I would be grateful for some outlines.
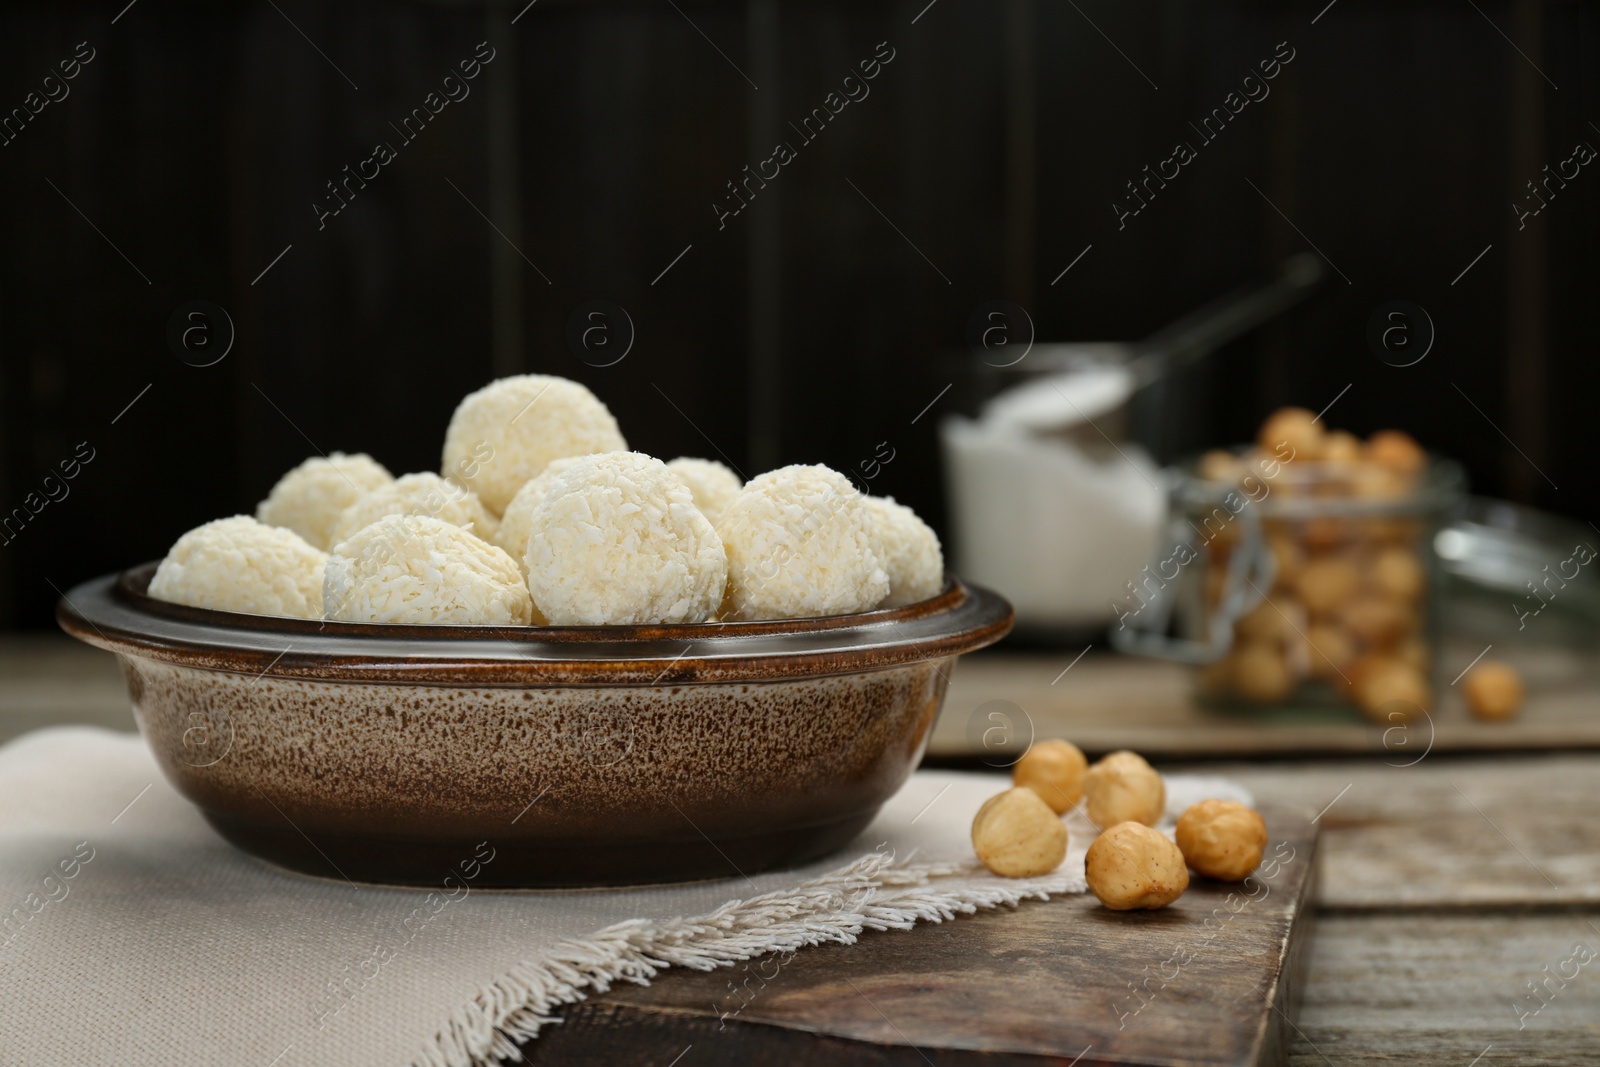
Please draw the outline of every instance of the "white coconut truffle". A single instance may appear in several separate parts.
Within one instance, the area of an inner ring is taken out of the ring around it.
[[[341,513],[332,530],[335,544],[350,537],[358,531],[389,515],[416,515],[430,517],[462,527],[471,526],[474,535],[492,542],[498,524],[473,491],[430,472],[405,475],[362,496]]]
[[[328,555],[291,530],[241,515],[209,522],[182,535],[169,551],[147,587],[152,598],[191,606],[252,614],[306,618],[321,618],[323,574]]]
[[[793,465],[759,475],[744,486],[718,520],[717,529],[725,545],[729,562],[729,586],[724,615],[745,620],[812,617],[860,612],[877,607],[889,591],[889,579],[875,545],[871,516],[863,497],[843,475],[824,466]]]
[[[334,543],[333,530],[339,515],[363,495],[395,480],[388,470],[364,453],[351,455],[335,452],[326,457],[311,457],[288,472],[276,483],[266,499],[257,506],[256,518],[264,523],[293,530],[313,546],[325,551]]]
[[[532,526],[533,509],[547,494],[556,476],[583,457],[564,457],[551,461],[539,475],[531,479],[515,494],[507,505],[493,539],[495,543],[518,561],[520,567],[526,568],[525,558]]]
[[[680,457],[668,462],[667,466],[684,481],[691,491],[701,512],[714,524],[742,486],[740,476],[720,462],[696,458]]]
[[[321,593],[325,615],[333,620],[393,624],[528,625],[532,619],[533,604],[516,563],[508,554],[459,526],[427,515],[389,515],[363,528],[336,546],[329,557]]]
[[[887,497],[868,496],[864,499],[872,518],[877,549],[889,579],[890,591],[880,607],[899,607],[936,596],[942,588],[944,564],[940,543],[934,531],[909,508]]]
[[[523,375],[498,380],[464,398],[451,419],[444,444],[442,473],[459,479],[478,493],[486,507],[501,515],[516,492],[555,458],[627,449],[612,413],[585,386],[569,380],[543,375]]]
[[[554,625],[629,625],[703,622],[712,618],[723,600],[729,560],[715,530],[696,505],[690,489],[659,460],[639,453],[616,452],[582,457],[561,471],[533,510],[526,560],[528,586],[538,609]]]

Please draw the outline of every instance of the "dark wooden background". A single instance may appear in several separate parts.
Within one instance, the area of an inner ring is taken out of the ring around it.
[[[632,445],[662,456],[723,453],[747,474],[792,460],[852,468],[887,440],[896,456],[873,485],[943,521],[937,419],[978,399],[961,384],[913,426],[911,419],[963,372],[962,336],[975,308],[1002,296],[1028,308],[1042,340],[1135,339],[1314,242],[1339,272],[1307,304],[1185,374],[1165,451],[1238,440],[1282,402],[1320,408],[1351,383],[1328,420],[1361,432],[1396,424],[1468,464],[1475,489],[1595,518],[1595,294],[1600,291],[1600,170],[1588,166],[1520,233],[1511,200],[1581,139],[1600,148],[1600,7],[1562,2],[1159,2],[713,2],[361,3],[69,3],[0,5],[0,111],[15,107],[83,40],[97,56],[0,154],[0,515],[17,508],[83,440],[97,457],[0,552],[0,625],[47,626],[54,588],[161,553],[187,527],[253,506],[282,471],[316,449],[369,450],[396,472],[435,468],[444,426],[458,397],[499,373],[534,369],[584,380],[613,407]],[[484,39],[498,51],[463,101],[452,104],[320,233],[312,206],[344,164],[353,165]],[[1154,164],[1283,40],[1297,57],[1168,188],[1120,232],[1109,203],[1145,164]],[[723,231],[710,204],[884,40],[896,59]],[[1403,370],[1380,363],[1363,339],[1371,311],[1397,297],[1426,306],[1439,333],[1428,359]],[[192,298],[223,305],[238,331],[228,357],[206,369],[183,364],[165,343],[168,316]],[[623,305],[638,333],[627,359],[603,369],[581,363],[565,341],[569,315],[591,298]]]

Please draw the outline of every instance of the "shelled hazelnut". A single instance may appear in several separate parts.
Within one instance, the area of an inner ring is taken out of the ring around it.
[[[1237,648],[1233,656],[1233,683],[1237,692],[1246,699],[1261,703],[1271,703],[1287,699],[1292,693],[1296,680],[1284,653],[1279,647],[1257,642],[1248,642]]]
[[[1334,556],[1318,558],[1307,564],[1300,574],[1297,586],[1301,599],[1310,613],[1315,616],[1332,615],[1354,595],[1360,584],[1360,574],[1353,562],[1343,557]]]
[[[1187,864],[1178,846],[1163,834],[1139,822],[1124,822],[1107,828],[1089,848],[1086,856],[1085,875],[1089,888],[1105,907],[1115,910],[1154,909],[1164,907],[1179,898],[1189,885]]]
[[[1056,814],[1063,813],[1076,806],[1083,795],[1087,761],[1081,750],[1069,742],[1058,739],[1049,739],[1033,745],[1013,767],[1013,785],[1034,790]]]
[[[1088,817],[1095,826],[1102,828],[1124,822],[1136,822],[1150,826],[1159,822],[1165,810],[1165,785],[1159,773],[1139,755],[1131,751],[1124,750],[1111,753],[1089,767],[1084,779],[1084,789]]]
[[[1525,696],[1525,687],[1520,674],[1508,664],[1491,660],[1481,662],[1471,669],[1464,680],[1464,698],[1471,712],[1478,718],[1488,720],[1505,720],[1520,714]]]
[[[974,819],[971,832],[974,848],[979,858],[989,870],[1004,877],[1021,878],[1047,874],[1061,864],[1066,855],[1068,835],[1065,823],[1033,789],[1016,787],[992,797],[982,805]]]
[[[1356,658],[1356,646],[1350,635],[1336,625],[1326,624],[1318,624],[1308,627],[1305,633],[1308,655],[1308,671],[1314,677],[1331,682],[1341,682],[1348,677],[1348,670]]]
[[[1260,862],[1268,837],[1264,821],[1258,813],[1245,805],[1234,801],[1208,799],[1188,808],[1177,821],[1175,831],[1176,843],[1189,867],[1202,876],[1224,881],[1240,881],[1252,872]]]
[[[1315,459],[1320,451],[1324,435],[1323,428],[1313,413],[1303,408],[1288,407],[1278,410],[1263,423],[1258,434],[1258,442],[1265,451],[1276,453],[1280,446],[1285,444],[1294,450],[1295,458]]]
[[[1358,664],[1353,686],[1357,705],[1367,717],[1381,724],[1389,724],[1397,714],[1403,720],[1428,711],[1431,704],[1431,694],[1427,683],[1421,672],[1403,661],[1386,658],[1374,658]]]
[[[1404,432],[1396,430],[1384,430],[1374,433],[1369,439],[1366,451],[1367,458],[1373,463],[1406,475],[1416,475],[1425,468],[1427,461],[1426,453],[1414,439]]]

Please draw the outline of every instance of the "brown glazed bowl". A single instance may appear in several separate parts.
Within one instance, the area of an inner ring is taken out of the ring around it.
[[[140,730],[168,778],[228,841],[267,860],[308,874],[390,884],[433,885],[490,847],[475,886],[528,887],[624,885],[726,877],[807,862],[839,849],[863,828],[918,764],[958,655],[994,642],[1010,630],[1012,609],[999,595],[949,579],[941,595],[908,607],[820,619],[641,627],[510,627],[373,625],[254,616],[174,605],[145,595],[154,563],[73,588],[56,610],[67,633],[120,656]]]

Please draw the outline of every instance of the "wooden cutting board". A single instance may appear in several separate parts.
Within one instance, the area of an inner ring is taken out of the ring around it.
[[[1257,883],[1247,887],[1196,880],[1178,903],[1158,912],[1118,913],[1101,908],[1091,895],[1069,896],[902,931],[864,934],[854,946],[826,945],[717,972],[668,971],[647,987],[628,984],[574,1006],[523,1051],[536,1064],[621,1063],[675,1067],[717,1064],[758,1065],[1013,1065],[1198,1067],[1285,1064],[1303,979],[1317,857],[1317,828],[1303,812],[1266,808],[1271,843]]]

